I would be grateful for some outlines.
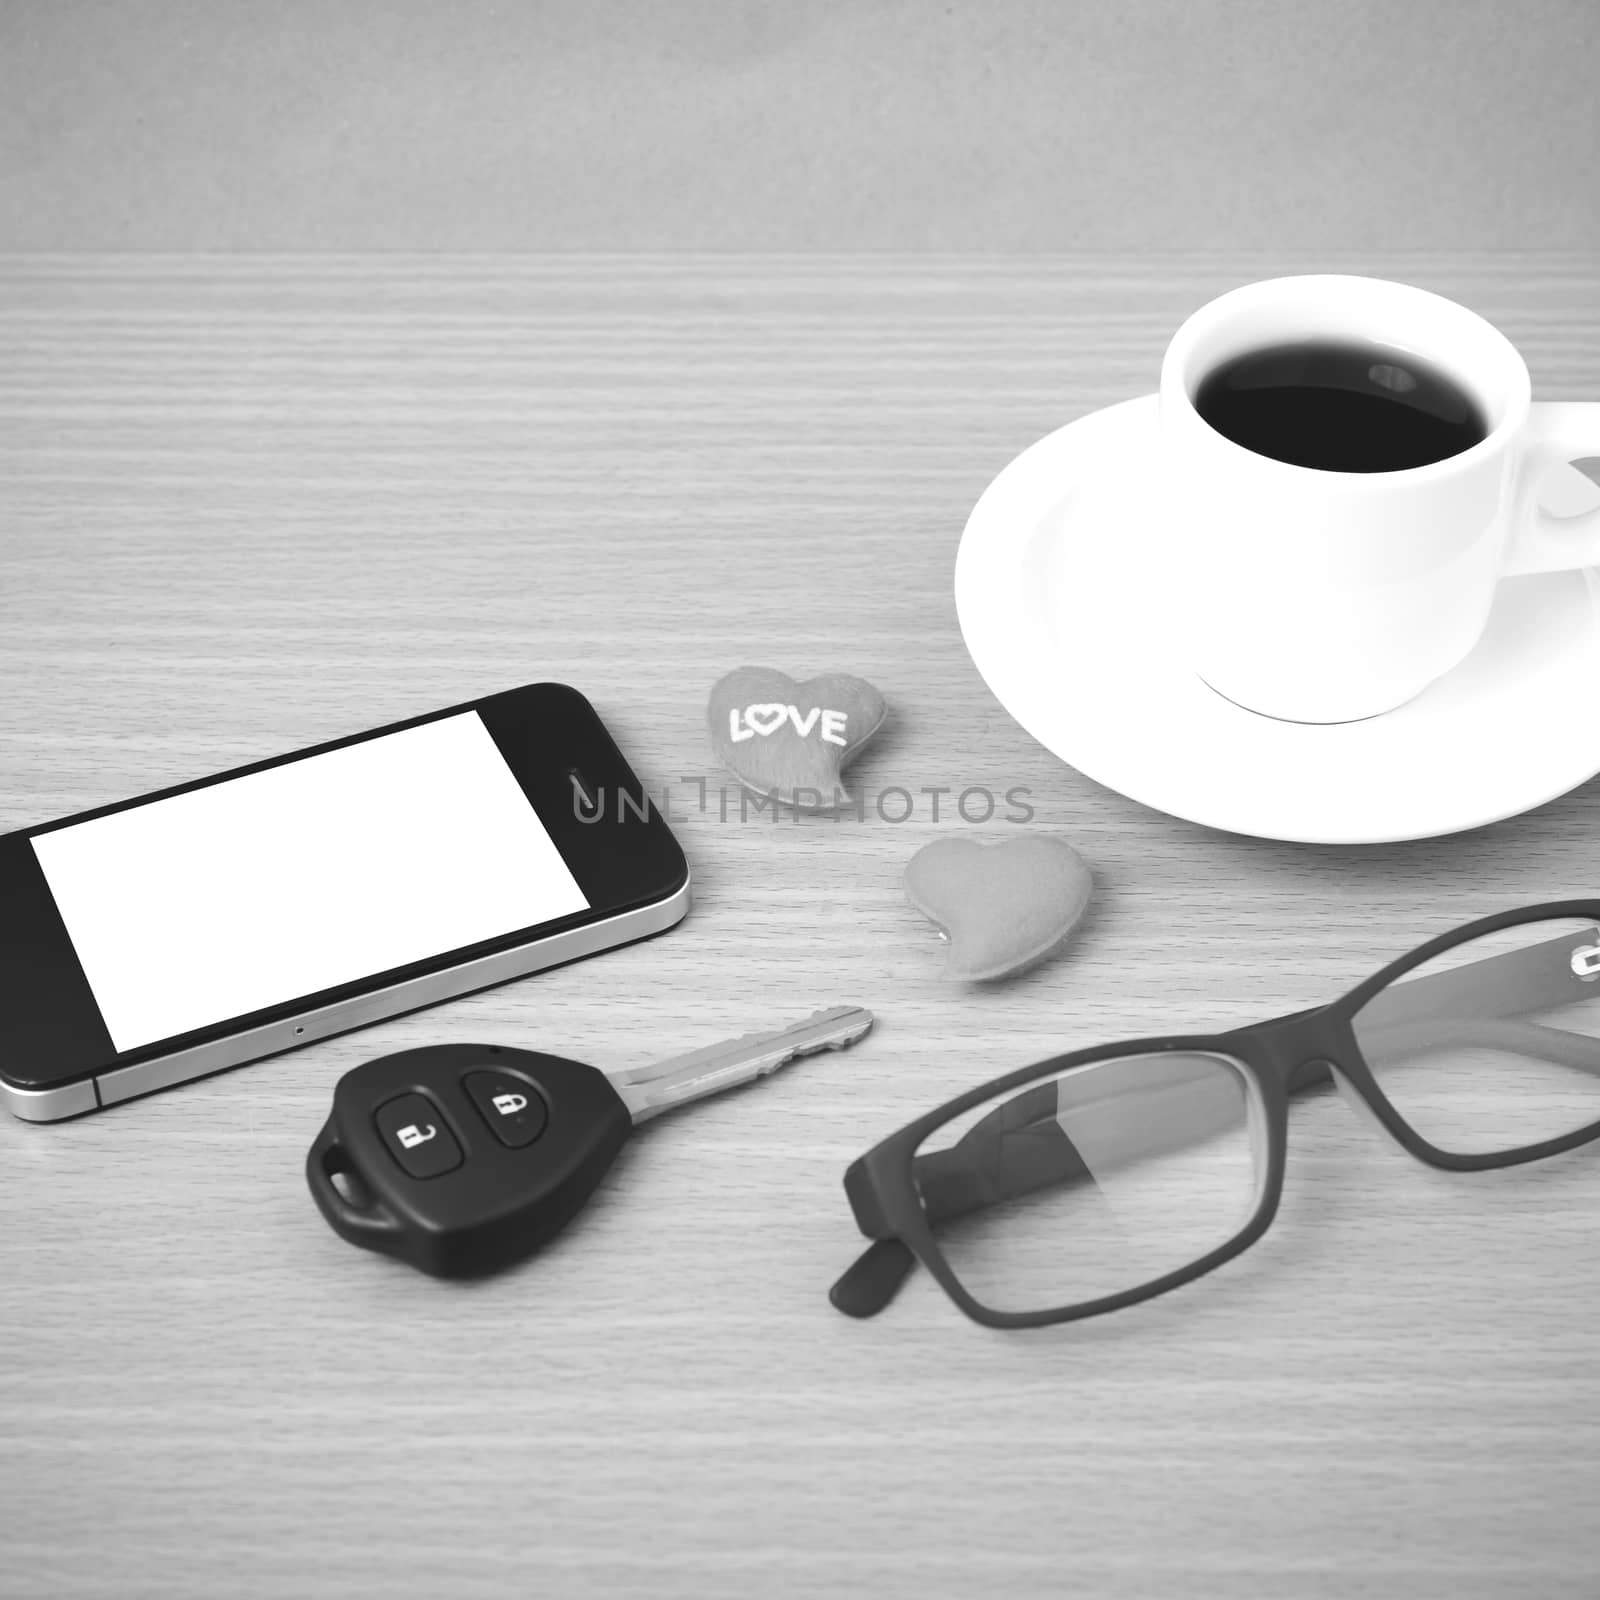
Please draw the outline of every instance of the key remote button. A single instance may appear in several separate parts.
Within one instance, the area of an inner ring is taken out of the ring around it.
[[[515,1149],[529,1146],[542,1135],[548,1122],[548,1108],[538,1090],[525,1079],[501,1071],[479,1070],[467,1073],[463,1086],[490,1130],[503,1145]]]
[[[460,1166],[463,1159],[461,1148],[435,1105],[426,1096],[412,1092],[389,1100],[376,1111],[374,1121],[383,1142],[404,1172],[414,1179],[425,1179],[445,1174]]]

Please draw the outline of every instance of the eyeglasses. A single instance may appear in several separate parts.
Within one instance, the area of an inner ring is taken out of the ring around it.
[[[1271,1224],[1282,1191],[1290,1097],[1333,1083],[1413,1155],[1437,1167],[1469,1172],[1533,1161],[1600,1137],[1600,901],[1568,901],[1530,907],[1477,921],[1419,947],[1330,1005],[1219,1034],[1142,1039],[1054,1056],[965,1093],[890,1136],[850,1166],[843,1181],[857,1224],[873,1244],[836,1283],[829,1298],[840,1311],[863,1318],[883,1310],[919,1260],[967,1316],[992,1327],[1034,1327],[1114,1311],[1196,1279],[1254,1244]]]

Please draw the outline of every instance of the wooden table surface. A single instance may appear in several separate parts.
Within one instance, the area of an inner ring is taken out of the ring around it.
[[[662,939],[64,1125],[0,1125],[0,1592],[10,1596],[485,1595],[1595,1595],[1600,1577],[1600,1160],[1594,1152],[1477,1178],[1428,1170],[1323,1097],[1296,1113],[1284,1207],[1264,1242],[1206,1282],[1112,1318],[1020,1336],[970,1326],[921,1273],[884,1316],[856,1324],[830,1310],[825,1291],[861,1244],[838,1182],[850,1158],[939,1099],[1043,1053],[1125,1035],[1222,1026],[1326,999],[1421,938],[1499,907],[1600,890],[1600,783],[1485,831],[1399,847],[1325,849],[1225,836],[1147,811],[1056,763],[996,707],[962,648],[951,601],[951,562],[972,501],[1012,454],[1064,420],[1152,387],[1164,339],[1189,308],[1233,283],[1317,264],[1241,257],[1166,260],[17,258],[0,263],[0,828],[19,827],[536,679],[584,688],[673,816],[696,877],[691,919]],[[371,1054],[443,1039],[533,1044],[618,1068],[842,1000],[878,1011],[872,1039],[650,1129],[579,1224],[538,1260],[486,1284],[440,1284],[340,1243],[311,1206],[300,1169],[338,1073]],[[891,728],[854,771],[865,790],[1020,786],[1093,863],[1098,904],[1073,954],[1005,987],[957,989],[900,883],[909,854],[940,831],[1001,838],[920,806],[910,822],[720,820],[702,709],[712,680],[742,662],[861,672],[888,694]],[[1600,396],[1600,267],[1590,259],[1375,257],[1321,264],[1405,278],[1466,300],[1524,347],[1542,398]]]

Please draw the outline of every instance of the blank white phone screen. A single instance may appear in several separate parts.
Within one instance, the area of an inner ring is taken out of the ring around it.
[[[586,909],[590,904],[475,710],[33,837],[34,849],[116,1050],[121,1053]]]

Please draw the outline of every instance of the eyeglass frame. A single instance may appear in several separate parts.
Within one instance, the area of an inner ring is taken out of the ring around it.
[[[1420,944],[1329,1004],[1212,1034],[1161,1035],[1090,1047],[1043,1059],[958,1095],[879,1142],[850,1165],[843,1178],[846,1195],[862,1234],[873,1242],[830,1289],[830,1301],[847,1316],[868,1317],[884,1310],[916,1263],[922,1265],[963,1313],[984,1326],[1004,1329],[1042,1327],[1108,1313],[1157,1297],[1210,1273],[1257,1242],[1272,1224],[1280,1204],[1288,1147],[1288,1113],[1291,1096],[1342,1076],[1389,1135],[1414,1157],[1438,1169],[1480,1171],[1540,1161],[1600,1138],[1600,1119],[1569,1133],[1504,1152],[1449,1152],[1428,1141],[1405,1120],[1381,1088],[1357,1041],[1354,1020],[1373,998],[1407,973],[1460,945],[1523,924],[1572,918],[1600,923],[1600,900],[1567,900],[1528,906],[1478,919]],[[1243,1070],[1262,1110],[1266,1160],[1254,1212],[1231,1239],[1190,1263],[1133,1288],[1075,1304],[1035,1311],[999,1311],[985,1305],[966,1289],[946,1259],[917,1186],[914,1166],[918,1151],[931,1134],[963,1113],[1000,1096],[1088,1065],[1165,1052],[1216,1055]]]

